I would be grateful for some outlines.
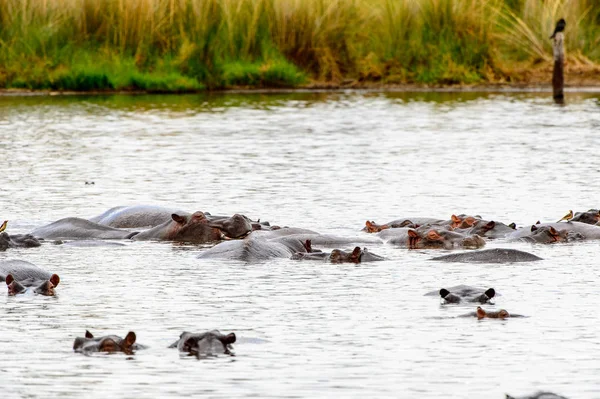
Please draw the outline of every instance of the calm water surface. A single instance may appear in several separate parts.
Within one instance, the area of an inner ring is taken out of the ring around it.
[[[357,266],[278,260],[252,264],[195,258],[204,247],[147,242],[129,242],[123,247],[78,248],[52,245],[0,253],[0,259],[25,259],[62,276],[57,297],[0,297],[0,386],[6,398],[147,398],[201,395],[208,397],[310,397],[503,398],[504,393],[525,394],[544,388],[574,398],[600,398],[600,333],[598,329],[599,242],[546,246],[491,242],[489,246],[508,246],[529,251],[546,259],[540,262],[508,265],[439,264],[428,261],[435,251],[413,251],[376,244],[369,248],[389,260]],[[9,219],[9,232],[18,233],[67,216],[90,217],[116,205],[151,204],[222,214],[241,213],[275,223],[343,234],[357,233],[367,219],[382,222],[411,215],[447,218],[452,214],[468,213],[523,226],[539,220],[556,221],[568,211],[599,207],[600,94],[569,94],[566,107],[555,106],[547,94],[422,93],[418,94],[314,94],[0,98],[0,220]],[[426,292],[458,284],[494,287],[500,294],[494,306],[531,317],[502,321],[459,318],[473,306],[440,306],[437,297],[423,296]],[[201,331],[214,328],[237,334],[236,356],[197,361],[167,348],[183,330]],[[151,347],[130,357],[116,354],[88,357],[72,352],[72,341],[87,329],[96,334],[137,332],[138,341]]]

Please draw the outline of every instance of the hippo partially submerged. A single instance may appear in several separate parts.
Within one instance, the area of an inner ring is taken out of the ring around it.
[[[549,392],[540,391],[531,395],[514,397],[508,394],[506,394],[505,398],[508,399],[567,399],[566,397],[556,394]]]
[[[526,262],[542,260],[543,259],[527,252],[512,249],[498,248],[491,249],[465,252],[456,254],[451,254],[432,258],[431,260],[447,262],[480,263],[503,263]]]
[[[434,291],[424,294],[428,296],[440,295],[444,304],[457,304],[463,302],[477,302],[483,304],[488,303],[496,296],[496,292],[494,288],[485,289],[464,285],[458,285],[453,287],[443,288],[438,291]]]
[[[30,290],[34,293],[49,296],[54,296],[55,292],[54,288],[59,284],[60,280],[59,276],[48,272],[31,263],[20,260],[7,260],[0,263],[0,281],[5,281],[8,288],[8,295],[12,296],[25,293]]]
[[[90,332],[86,330],[85,337],[77,337],[74,342],[73,347],[74,351],[86,354],[90,354],[96,352],[106,352],[110,353],[119,352],[123,352],[127,354],[132,354],[139,349],[144,349],[144,346],[136,344],[136,334],[131,331],[124,338],[114,335],[109,335],[96,338]]]
[[[217,227],[213,227],[207,217],[203,212],[198,211],[190,215],[171,214],[171,219],[161,224],[133,236],[132,240],[162,240],[197,243],[204,243],[220,241],[225,237],[224,233]]]
[[[67,217],[36,229],[30,234],[38,238],[45,239],[75,240],[84,239],[129,239],[138,233],[101,225],[88,220],[74,217]]]
[[[236,342],[236,336],[234,332],[226,335],[221,334],[217,329],[202,333],[196,333],[184,332],[181,334],[179,339],[169,346],[169,348],[176,348],[181,352],[188,353],[199,357],[204,356],[215,356],[221,354],[233,355],[231,351],[231,345]]]
[[[504,309],[497,311],[487,311],[482,308],[478,306],[475,312],[471,312],[461,316],[462,317],[475,317],[480,320],[485,318],[502,319],[520,317],[526,317],[518,314],[512,314]]]
[[[359,263],[384,260],[386,259],[371,252],[366,248],[361,249],[361,248],[357,246],[351,251],[346,251],[338,249],[331,250],[331,253],[321,252],[298,252],[293,255],[291,259],[302,260],[327,260],[333,263]]]
[[[10,235],[3,231],[0,235],[0,251],[4,251],[10,248],[14,248],[23,247],[28,248],[33,247],[37,247],[41,246],[41,242],[30,234],[20,234]]]

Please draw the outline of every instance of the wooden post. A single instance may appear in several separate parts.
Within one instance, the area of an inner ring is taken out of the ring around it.
[[[553,44],[553,53],[554,63],[552,83],[553,85],[553,96],[555,100],[562,101],[564,97],[563,91],[564,83],[564,34],[562,31],[554,33]]]

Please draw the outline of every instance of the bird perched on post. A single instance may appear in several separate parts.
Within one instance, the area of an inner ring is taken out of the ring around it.
[[[556,27],[551,37],[550,35],[550,39],[553,39],[558,32],[563,32],[566,26],[566,22],[565,20],[561,18],[556,24]]]

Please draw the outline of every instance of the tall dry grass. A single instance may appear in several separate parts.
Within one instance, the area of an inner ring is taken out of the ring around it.
[[[551,54],[550,34],[557,19],[564,17],[567,21],[567,46],[569,53],[586,62],[600,62],[600,6],[593,0],[0,0],[0,87],[106,88],[140,88],[164,90],[196,89],[204,86],[219,87],[235,84],[262,85],[297,85],[308,78],[337,82],[347,79],[392,82],[458,83],[492,80],[507,70],[497,68],[497,63],[548,61]]]

